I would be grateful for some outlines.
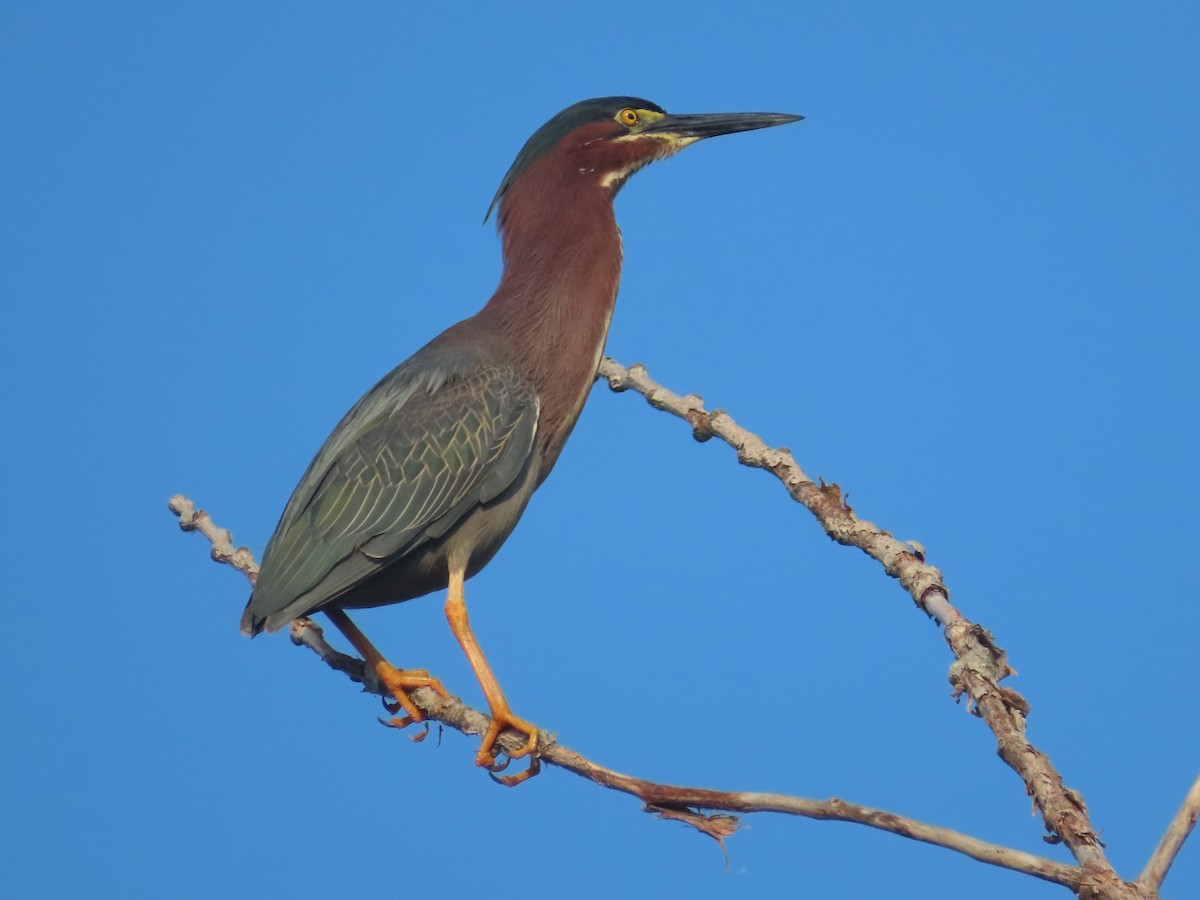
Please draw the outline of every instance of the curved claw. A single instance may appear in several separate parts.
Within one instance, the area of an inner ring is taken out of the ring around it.
[[[541,763],[539,758],[535,756],[531,758],[529,767],[524,771],[515,775],[501,776],[497,776],[493,771],[489,771],[489,776],[496,783],[509,787],[513,787],[539,774],[541,767]]]
[[[377,721],[381,724],[388,727],[399,729],[403,729],[417,722],[412,716],[406,716],[402,718],[385,719],[381,717],[377,717]]]
[[[402,718],[385,719],[381,718],[376,719],[380,724],[390,727],[400,729],[406,728],[410,725],[419,723],[411,716],[406,716]],[[428,735],[430,727],[428,721],[421,719],[419,724],[423,724],[423,729],[420,733],[408,735],[409,739],[414,743],[419,743],[424,740]]]
[[[503,762],[494,762],[484,767],[492,774],[504,771],[512,763],[512,757],[505,755],[503,758]]]

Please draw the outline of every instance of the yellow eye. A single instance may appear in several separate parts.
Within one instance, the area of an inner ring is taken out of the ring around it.
[[[639,117],[637,111],[631,108],[625,108],[618,113],[617,118],[621,123],[629,127],[637,125],[639,121]]]

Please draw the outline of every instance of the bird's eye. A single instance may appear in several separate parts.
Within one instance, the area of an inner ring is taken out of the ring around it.
[[[623,124],[630,127],[637,125],[639,121],[638,112],[631,108],[625,108],[618,113],[617,118]]]

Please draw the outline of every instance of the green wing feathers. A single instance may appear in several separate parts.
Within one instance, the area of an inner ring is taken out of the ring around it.
[[[532,452],[537,420],[537,401],[533,386],[507,366],[485,365],[463,372],[430,373],[430,367],[412,366],[416,358],[393,372],[359,402],[333,432],[297,488],[264,554],[262,569],[243,618],[242,629],[253,635],[265,627],[272,630],[329,602],[416,547],[445,533],[470,510],[495,498],[514,482]]]

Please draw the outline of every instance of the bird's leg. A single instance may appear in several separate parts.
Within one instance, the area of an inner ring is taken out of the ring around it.
[[[465,653],[489,704],[491,719],[476,756],[475,764],[494,771],[504,768],[496,766],[494,746],[501,731],[508,726],[529,735],[524,746],[508,755],[512,760],[528,756],[537,749],[538,730],[534,725],[514,715],[469,625],[463,593],[464,568],[455,566],[450,573],[448,596],[445,609],[450,627]],[[534,756],[527,770],[516,775],[499,777],[495,779],[508,786],[514,786],[540,772],[540,761]]]
[[[450,696],[438,679],[431,677],[426,670],[400,670],[388,662],[352,621],[345,612],[338,608],[328,608],[322,611],[350,642],[371,668],[396,701],[396,706],[385,704],[394,715],[402,708],[407,715],[384,723],[399,728],[422,722],[425,718],[423,713],[408,696],[407,691],[422,687],[429,687],[442,697]],[[421,741],[429,729],[426,725],[426,731],[415,737],[413,741]]]

